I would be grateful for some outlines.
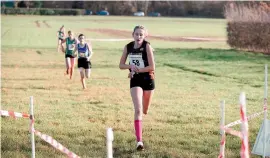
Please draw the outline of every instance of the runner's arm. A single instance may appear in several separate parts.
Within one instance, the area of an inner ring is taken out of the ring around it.
[[[74,47],[73,53],[76,57],[77,55],[76,51],[78,50],[78,44],[75,44],[75,49]]]
[[[66,38],[64,38],[61,43],[62,44],[66,42]]]
[[[91,43],[90,46],[88,42],[87,44],[86,42],[88,50],[90,53],[89,52],[89,57],[87,58],[91,59],[91,58],[94,53],[92,49]]]
[[[63,35],[65,39],[66,36],[65,29],[63,29]]]
[[[64,53],[65,53],[65,49],[63,45],[66,41],[66,37],[65,39],[63,39],[61,43],[62,51]]]
[[[127,48],[125,45],[123,52],[123,53],[120,60],[119,67],[121,69],[131,69],[131,65],[124,64],[126,63],[127,55]]]
[[[88,48],[89,48],[91,52],[92,50],[92,44],[90,40],[85,40],[89,42],[86,43],[88,44]]]

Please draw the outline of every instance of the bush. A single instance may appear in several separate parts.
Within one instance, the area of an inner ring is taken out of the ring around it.
[[[40,9],[40,15],[55,15],[55,11],[52,9]]]
[[[255,52],[261,52],[265,53],[270,54],[270,27],[270,4],[264,3],[252,3],[247,3],[249,4],[241,3],[231,3],[225,7],[225,16],[228,21],[227,26],[228,43],[231,47]]]
[[[15,15],[19,14],[30,15],[83,15],[85,14],[85,10],[83,9],[58,9],[40,8],[1,8],[1,14],[8,14]]]

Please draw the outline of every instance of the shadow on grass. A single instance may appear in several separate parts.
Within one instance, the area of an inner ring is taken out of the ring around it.
[[[146,158],[150,157],[167,158],[179,158],[181,157],[176,155],[178,154],[172,154],[164,152],[156,152],[154,155],[151,151],[153,150],[147,148],[147,145],[145,145],[145,150],[143,151],[136,151],[135,147],[135,145],[133,149],[125,149],[117,148],[113,148],[114,153],[114,157],[124,158],[137,157]]]
[[[248,80],[241,78],[230,76],[222,72],[218,72],[214,73],[212,72],[199,70],[192,67],[192,65],[180,65],[181,61],[189,61],[191,63],[204,64],[206,61],[207,67],[211,67],[216,68],[213,66],[220,64],[224,64],[224,62],[229,62],[225,65],[230,65],[236,69],[238,68],[239,64],[244,64],[245,68],[250,69],[255,73],[264,74],[264,64],[270,65],[270,55],[266,55],[264,54],[241,51],[230,49],[231,50],[217,49],[204,49],[200,48],[196,49],[186,49],[174,48],[172,49],[156,49],[155,55],[157,56],[157,63],[160,63],[160,65],[169,67],[198,74],[203,75],[214,77],[219,77],[231,79],[237,82],[242,84],[249,85],[255,88],[261,88],[261,85],[255,84]],[[172,60],[166,60],[162,60],[168,58]],[[213,65],[212,67],[211,63],[215,64]],[[232,68],[232,73],[234,70]]]
[[[214,74],[209,72],[197,70],[195,69],[191,69],[181,65],[171,64],[166,64],[165,62],[164,66],[166,66],[179,69],[184,70],[182,71],[187,71],[196,73],[205,75],[217,77],[222,77],[220,75]]]
[[[100,101],[90,101],[89,104],[96,104],[94,105],[102,104],[104,102]]]
[[[8,86],[10,87],[2,87],[2,89],[3,91],[8,90],[14,89],[15,90],[21,90],[26,91],[32,88],[18,87],[12,87]]]
[[[251,87],[258,88],[262,88],[264,86],[262,85],[251,85]]]
[[[2,64],[2,68],[23,68],[30,69],[28,68],[44,69],[65,69],[65,67],[64,63],[62,64],[49,64],[39,65],[35,64],[37,65],[22,64],[18,65],[20,64]],[[108,68],[119,69],[118,66],[119,65],[114,64],[116,65],[110,64],[106,64],[92,63],[92,68],[96,68],[101,69]]]
[[[2,64],[2,67],[5,68],[24,68],[29,69],[29,68],[44,69],[58,69],[60,68],[65,69],[65,67],[64,63],[62,64],[51,64],[45,65],[47,64],[42,65],[34,64],[36,65],[22,64]]]
[[[119,148],[113,147],[115,148],[113,148],[115,158],[116,157],[120,157],[124,155],[126,155],[126,157],[129,157],[127,156],[135,153],[135,151],[131,149],[122,150],[121,148]]]
[[[14,78],[2,78],[2,81],[8,80],[9,81],[25,81],[29,80],[34,81],[44,81],[49,79],[37,78],[20,78],[22,79]]]
[[[23,87],[19,87],[5,86],[6,87],[2,87],[2,89],[7,89],[11,90],[12,89],[17,90],[21,90],[25,91],[33,89],[38,90],[50,90],[53,88],[51,87],[47,87],[37,86]]]
[[[38,50],[35,52],[40,55],[42,55],[42,52]]]
[[[227,49],[204,49],[200,48],[196,49],[188,49],[172,48],[170,49],[156,49],[155,54],[158,55],[168,55],[173,54],[179,56],[179,57],[188,59],[193,60],[213,61],[247,61],[255,63],[264,63],[269,62],[270,58],[270,55],[264,55],[266,54],[248,52],[231,49],[225,50]]]
[[[101,64],[95,63],[97,64],[93,64],[92,67],[95,68],[114,68],[119,69],[118,66],[119,65],[107,64]]]
[[[204,71],[188,68],[184,66],[175,64],[166,64],[168,63],[164,64],[164,66],[167,66],[172,68],[176,68],[181,70],[195,73],[203,75],[205,75],[213,77],[219,77],[231,79],[238,83],[251,86],[251,87],[256,88],[260,88],[264,86],[262,85],[256,85],[258,84],[253,85],[252,83],[247,80],[244,81],[240,78],[238,78],[226,76],[219,75]],[[212,80],[207,79],[203,79],[206,81],[210,81]]]

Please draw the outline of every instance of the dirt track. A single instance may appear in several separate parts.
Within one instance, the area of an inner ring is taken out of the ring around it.
[[[174,41],[191,42],[211,42],[226,41],[226,39],[220,38],[215,38],[197,37],[190,37],[172,36],[164,36],[150,35],[146,38],[150,39],[159,40],[170,41]],[[97,32],[99,33],[111,35],[124,38],[131,38],[131,36],[132,36],[130,31],[123,30],[107,29],[92,29],[86,28],[85,30],[93,32]]]

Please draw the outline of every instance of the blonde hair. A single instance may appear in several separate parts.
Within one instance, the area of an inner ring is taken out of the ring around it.
[[[145,31],[145,37],[148,36],[148,31],[145,27],[141,25],[138,25],[134,27],[132,35],[133,33],[134,35],[134,33],[137,29],[141,29]]]

